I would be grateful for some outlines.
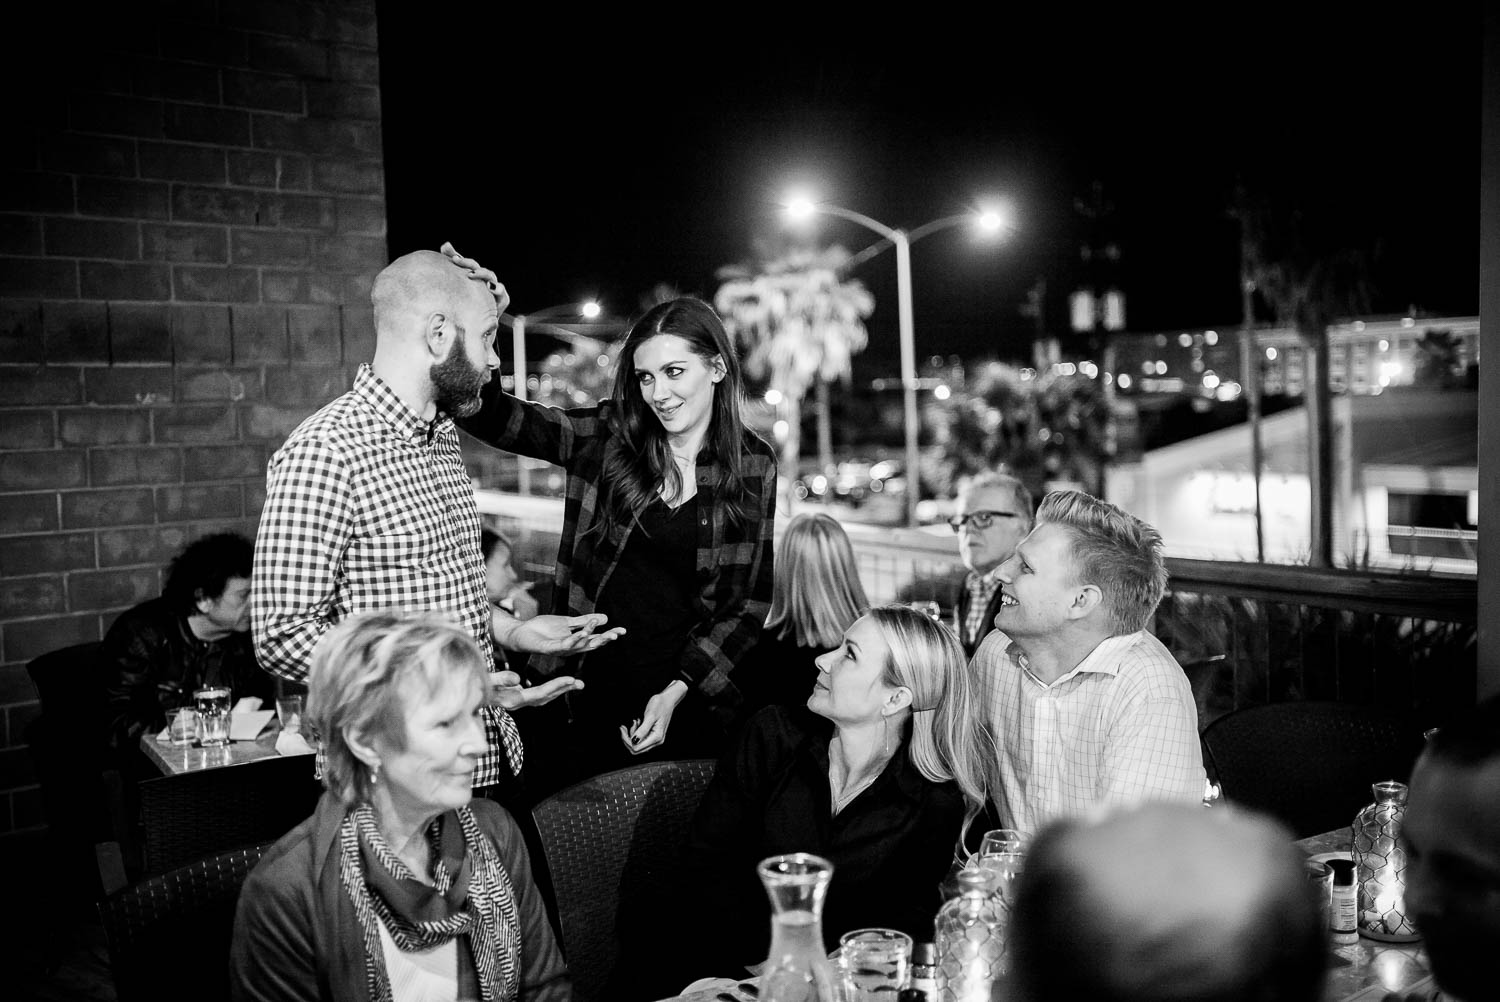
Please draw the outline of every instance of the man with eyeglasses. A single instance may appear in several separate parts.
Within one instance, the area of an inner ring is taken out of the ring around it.
[[[949,520],[949,525],[958,536],[960,556],[968,571],[956,608],[953,625],[968,657],[972,658],[983,638],[993,630],[1001,599],[998,569],[1032,528],[1033,506],[1031,494],[1020,480],[1010,475],[992,471],[979,474],[964,483],[958,493],[956,514]]]

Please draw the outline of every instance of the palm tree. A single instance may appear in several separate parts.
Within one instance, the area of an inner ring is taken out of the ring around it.
[[[1099,382],[1080,373],[1025,372],[1003,362],[991,360],[974,366],[965,387],[943,402],[934,401],[927,406],[926,423],[932,428],[937,449],[933,451],[932,480],[951,496],[959,479],[985,470],[1002,469],[1020,478],[1039,499],[1050,481],[1078,482],[1102,497],[1102,476],[1108,453],[1106,428],[1107,410]]]
[[[1370,291],[1368,276],[1374,249],[1361,237],[1357,216],[1332,198],[1304,202],[1284,194],[1278,199],[1240,185],[1230,212],[1240,220],[1243,278],[1258,293],[1280,322],[1291,322],[1299,333],[1308,367],[1305,383],[1311,504],[1310,562],[1313,566],[1332,567],[1333,487],[1334,483],[1330,385],[1328,378],[1328,325],[1339,316],[1367,312]]]
[[[873,312],[874,299],[860,282],[839,277],[850,255],[843,247],[834,246],[822,251],[796,248],[755,268],[731,265],[718,271],[722,284],[714,299],[730,333],[747,346],[746,369],[755,378],[768,378],[771,387],[780,393],[779,414],[788,427],[781,462],[788,483],[796,477],[801,450],[800,421],[802,401],[811,387],[817,390],[819,464],[825,469],[832,465],[829,383],[850,378],[853,356],[867,347],[868,335],[863,320]]]

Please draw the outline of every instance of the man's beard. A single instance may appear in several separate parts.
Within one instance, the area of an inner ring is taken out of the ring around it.
[[[440,410],[456,418],[468,417],[478,412],[482,405],[480,394],[482,388],[488,380],[488,373],[484,368],[472,365],[467,358],[460,341],[455,339],[448,354],[442,361],[431,366],[430,376],[434,389],[435,402]]]

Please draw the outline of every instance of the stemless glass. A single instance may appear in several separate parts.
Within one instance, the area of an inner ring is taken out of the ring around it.
[[[207,687],[194,692],[195,707],[197,712],[200,744],[204,747],[228,746],[230,739],[231,690],[226,687]]]
[[[1013,886],[1023,869],[1025,847],[1023,833],[1014,829],[997,829],[986,832],[974,863],[991,875],[990,890],[1001,897],[1008,905],[1011,901]]]
[[[845,933],[840,939],[839,966],[843,979],[845,1002],[888,1002],[906,986],[913,945],[911,937],[897,930],[882,928],[866,928]]]

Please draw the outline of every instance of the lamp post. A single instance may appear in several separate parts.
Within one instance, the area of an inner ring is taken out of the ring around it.
[[[500,320],[511,325],[513,358],[514,396],[523,401],[527,399],[526,376],[526,355],[525,344],[528,321],[539,321],[549,316],[581,316],[592,321],[601,314],[601,306],[593,300],[582,303],[560,304],[526,314],[502,314]],[[518,492],[524,495],[530,494],[530,471],[523,457],[517,457],[518,467]],[[548,324],[547,328],[550,333],[568,336],[574,333]]]
[[[854,255],[844,267],[849,269],[873,257],[891,245],[895,245],[897,259],[898,324],[905,432],[906,500],[906,523],[909,527],[917,525],[917,508],[920,478],[919,469],[917,389],[913,320],[910,246],[912,242],[933,232],[966,223],[976,223],[985,233],[997,233],[1006,223],[998,210],[952,215],[930,221],[910,231],[890,227],[866,215],[828,203],[815,203],[805,198],[793,198],[786,203],[787,216],[794,220],[805,219],[816,213],[824,213],[851,221],[878,234],[883,240]]]

